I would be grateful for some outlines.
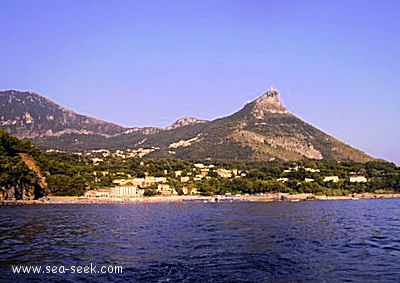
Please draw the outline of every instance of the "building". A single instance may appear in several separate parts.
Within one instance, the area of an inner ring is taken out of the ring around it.
[[[194,176],[193,180],[195,181],[199,181],[203,179],[203,176],[198,174],[199,175]]]
[[[170,185],[162,183],[157,185],[157,192],[164,196],[172,195],[176,195],[179,194],[175,191],[177,190],[172,189]]]
[[[187,182],[191,179],[190,178],[189,176],[182,176],[181,178],[180,176],[180,181],[183,183]]]
[[[335,182],[335,183],[339,181],[339,177],[337,176],[326,176],[325,178],[324,176],[323,182],[328,182],[332,181],[330,182]]]
[[[160,183],[167,182],[167,178],[165,177],[155,177],[154,180],[156,183]]]
[[[119,185],[123,185],[127,183],[128,181],[124,179],[116,179],[112,181],[113,183]]]
[[[209,171],[209,169],[208,168],[204,168],[200,170],[200,174],[202,177],[206,177],[208,175]]]
[[[111,191],[110,189],[100,189],[98,190],[90,190],[86,192],[85,192],[84,196],[86,197],[93,198],[106,198],[110,197]]]
[[[306,168],[304,168],[305,171],[315,173],[320,172],[320,169]]]
[[[194,195],[198,194],[197,188],[192,186],[184,186],[182,189],[183,193],[186,195]]]
[[[350,177],[349,181],[352,182],[359,182],[357,183],[367,182],[367,178],[364,176],[350,176]]]
[[[111,188],[111,190],[110,197],[117,198],[125,198],[138,197],[143,196],[143,190],[137,187],[137,186],[131,185],[133,186],[120,186]]]
[[[214,171],[221,177],[224,178],[231,178],[232,176],[232,171],[230,170],[225,169],[221,168],[218,169]]]
[[[132,180],[132,184],[135,186],[144,186],[145,184],[145,178],[135,178],[133,179]]]
[[[103,162],[103,159],[95,157],[96,158],[93,158],[91,159],[94,165],[97,165],[101,162]]]

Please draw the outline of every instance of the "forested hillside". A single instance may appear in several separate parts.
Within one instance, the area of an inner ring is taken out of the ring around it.
[[[101,151],[89,153],[43,153],[29,142],[20,140],[4,131],[0,130],[0,199],[9,200],[30,200],[52,195],[67,196],[81,196],[87,191],[116,186],[122,182],[129,184],[136,178],[153,177],[162,177],[164,184],[169,186],[180,194],[186,190],[195,188],[198,193],[203,195],[244,194],[258,194],[278,192],[283,193],[310,193],[322,195],[347,195],[357,193],[385,193],[400,192],[400,169],[395,164],[377,160],[364,163],[350,161],[344,162],[330,161],[302,160],[295,162],[272,161],[268,162],[255,162],[231,161],[210,163],[210,160],[184,160],[168,158],[152,158],[130,157],[117,151],[114,153]]]
[[[36,199],[44,196],[46,189],[44,180],[41,180],[36,172],[28,168],[26,163],[21,156],[25,156],[25,160],[31,160],[31,162],[41,161],[41,154],[38,148],[32,145],[30,142],[21,140],[8,134],[8,133],[0,129],[0,199],[15,200],[27,200]]]

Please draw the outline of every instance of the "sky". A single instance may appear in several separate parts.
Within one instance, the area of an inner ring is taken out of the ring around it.
[[[178,1],[172,0],[120,1],[84,0],[80,1],[60,0],[0,0],[0,89],[36,92],[71,110],[128,127],[156,126],[165,127],[181,117],[191,116],[201,119],[210,120],[232,114],[273,86],[280,91],[282,103],[295,115],[331,135],[373,156],[400,164],[400,95],[400,2],[396,0],[337,0],[333,1],[293,0],[224,0]]]

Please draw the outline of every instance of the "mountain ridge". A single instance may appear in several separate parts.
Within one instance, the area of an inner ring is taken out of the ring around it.
[[[209,121],[201,120],[191,117],[180,118],[166,128],[147,127],[143,128],[127,128],[90,117],[84,116],[64,108],[41,96],[30,92],[21,93],[16,91],[0,92],[1,119],[0,126],[19,137],[28,138],[34,143],[45,149],[52,148],[70,151],[79,150],[84,151],[99,148],[122,149],[155,148],[149,152],[149,157],[166,157],[186,159],[198,159],[261,160],[285,160],[316,159],[367,161],[374,159],[364,153],[351,147],[298,118],[289,111],[280,101],[280,93],[272,88],[250,103],[231,115]],[[5,108],[5,100],[11,97],[12,107]],[[52,124],[55,119],[57,123]]]
[[[21,92],[12,90],[0,91],[1,118],[0,125],[11,133],[20,138],[34,138],[44,136],[56,136],[75,133],[82,134],[99,134],[105,136],[111,136],[116,134],[125,130],[124,128],[118,125],[76,113],[66,108],[59,105],[47,98],[33,92]],[[6,105],[13,105],[13,108],[6,109]]]

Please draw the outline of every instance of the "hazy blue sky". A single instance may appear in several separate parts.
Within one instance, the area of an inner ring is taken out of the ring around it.
[[[333,136],[374,156],[400,163],[400,96],[400,1],[335,0],[310,1],[273,0],[255,1],[251,0],[153,1],[74,1],[0,0],[0,89],[30,90],[41,94],[74,111],[126,126],[166,126],[182,116],[193,116],[203,119],[212,119],[230,114],[240,109],[245,103],[258,97],[273,84],[280,92],[283,103],[296,115]]]

